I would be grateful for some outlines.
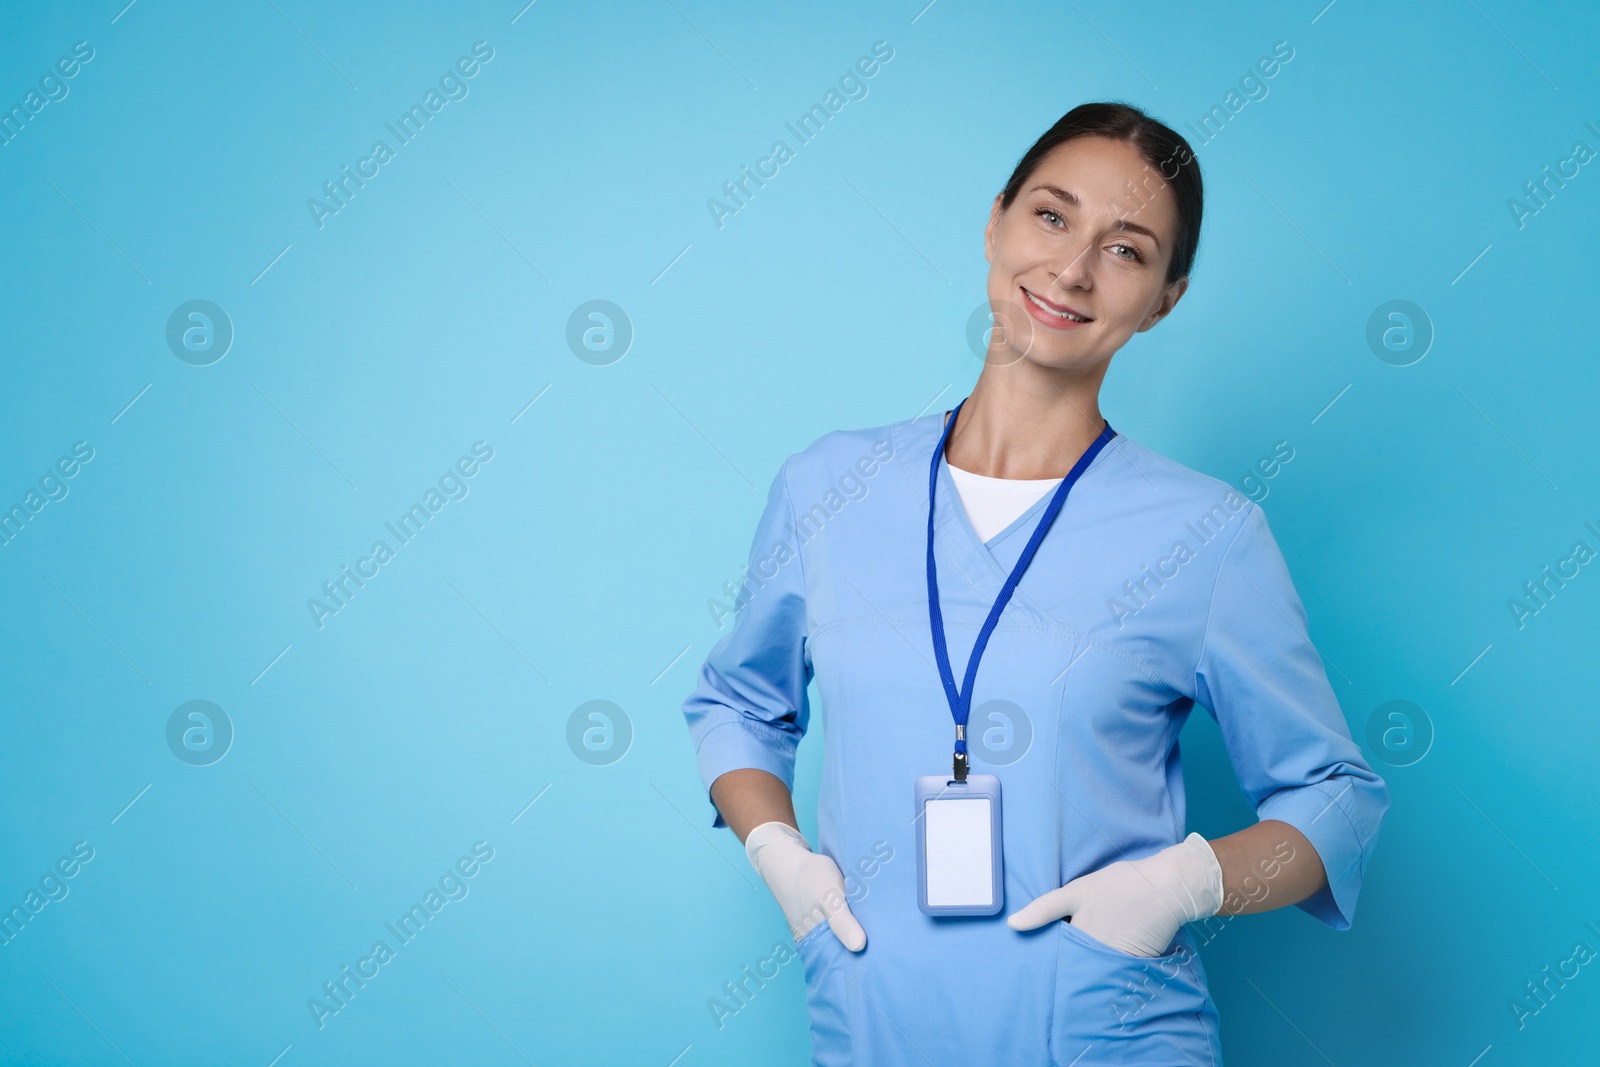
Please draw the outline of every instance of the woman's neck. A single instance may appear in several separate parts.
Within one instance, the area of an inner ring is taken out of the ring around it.
[[[1025,362],[1004,367],[986,366],[948,439],[945,453],[948,464],[979,475],[1011,479],[1063,478],[1106,426],[1098,407],[1098,392],[1107,364],[1090,377],[1057,375]]]

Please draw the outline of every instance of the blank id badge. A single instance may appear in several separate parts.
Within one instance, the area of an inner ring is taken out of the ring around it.
[[[921,912],[932,916],[993,915],[1003,908],[1003,871],[1001,789],[997,776],[986,774],[969,774],[963,783],[945,775],[918,776],[915,788],[915,809],[917,826],[918,902]]]

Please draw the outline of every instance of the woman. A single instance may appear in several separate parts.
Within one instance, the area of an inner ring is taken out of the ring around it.
[[[751,552],[746,598],[732,630],[711,651],[683,708],[719,826],[732,827],[785,914],[803,961],[817,1064],[1221,1064],[1219,1022],[1189,922],[1213,935],[1232,915],[1295,905],[1335,929],[1346,929],[1390,796],[1353,742],[1308,632],[1305,614],[1261,509],[1222,482],[1186,468],[1113,431],[1097,399],[1112,354],[1170,313],[1186,289],[1201,225],[1202,179],[1185,140],[1128,105],[1093,102],[1067,113],[1023,157],[994,203],[985,236],[989,301],[998,321],[976,387],[954,410],[871,429],[829,433],[787,460],[773,483]],[[1185,795],[1177,737],[1196,703],[1215,717],[1257,824],[1211,841],[1185,831]],[[815,853],[798,830],[790,796],[795,748],[810,723],[807,684],[816,678],[826,738]],[[962,790],[968,764],[976,781],[999,780],[998,819],[949,846],[949,822],[913,794],[919,776]],[[956,916],[927,908],[947,863],[995,874],[1003,898]]]

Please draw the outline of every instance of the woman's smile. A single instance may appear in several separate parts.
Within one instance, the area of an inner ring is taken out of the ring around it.
[[[1094,320],[1074,307],[1049,301],[1019,286],[1023,298],[1022,303],[1034,319],[1053,329],[1065,332],[1076,330]]]

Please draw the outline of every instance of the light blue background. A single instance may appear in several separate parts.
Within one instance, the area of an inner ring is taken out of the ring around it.
[[[0,37],[0,102],[9,109],[80,39],[95,57],[0,153],[4,388],[0,390],[0,502],[8,508],[81,439],[96,455],[0,554],[0,905],[8,908],[80,839],[96,856],[0,953],[0,1061],[7,1063],[796,1063],[808,1056],[802,978],[793,964],[719,1030],[706,1003],[787,933],[732,833],[714,830],[678,706],[719,630],[707,605],[738,572],[777,464],[829,429],[890,423],[963,397],[979,370],[963,332],[985,289],[981,232],[992,198],[1031,141],[1077,102],[1126,99],[1181,130],[1203,161],[1208,210],[1192,287],[1173,316],[1115,357],[1102,400],[1111,423],[1159,452],[1235,484],[1281,440],[1296,450],[1263,500],[1355,737],[1386,700],[1415,701],[1437,734],[1422,762],[1383,770],[1395,799],[1351,931],[1335,934],[1293,908],[1238,920],[1206,950],[1230,1065],[1562,1063],[1591,1054],[1600,970],[1588,965],[1520,1028],[1509,1002],[1582,941],[1600,951],[1593,683],[1600,571],[1589,565],[1519,631],[1506,602],[1600,524],[1593,305],[1600,176],[1588,165],[1520,229],[1506,203],[1581,140],[1600,150],[1599,20],[1590,6],[1474,2],[1190,5],[936,3],[791,5],[500,3],[323,6],[296,0],[213,4],[9,5]],[[495,58],[321,230],[305,204],[480,39]],[[480,439],[495,458],[321,630],[305,605]],[[868,87],[720,230],[706,206],[880,39],[895,51]],[[306,1005],[480,839],[495,859],[320,1030]],[[1184,737],[1193,830],[1219,837],[1250,822],[1213,724],[1199,714]],[[221,304],[237,334],[220,363],[191,367],[166,347],[167,316],[191,298]],[[166,747],[167,717],[191,698],[217,702],[237,732],[220,763],[189,767]],[[1367,348],[1367,318],[1391,298],[1417,302],[1437,333],[1425,359],[1397,368]],[[567,349],[567,317],[592,298],[625,308],[637,335],[624,359],[596,367]],[[573,709],[600,698],[625,709],[632,747],[608,767],[580,762],[565,741]],[[1190,128],[1280,39],[1295,57],[1207,143]],[[797,807],[812,839],[821,735],[801,746]]]

